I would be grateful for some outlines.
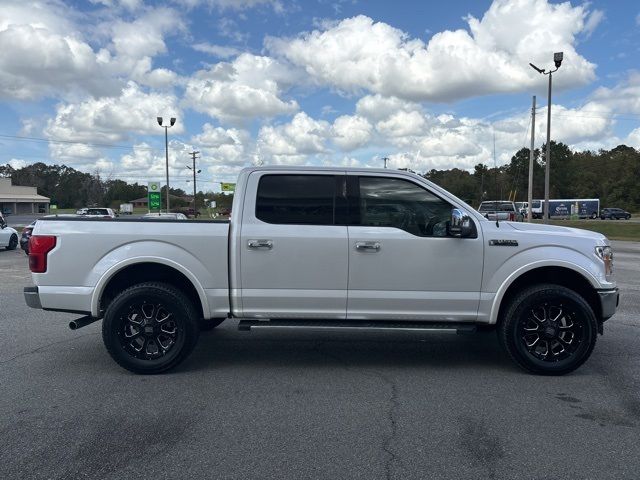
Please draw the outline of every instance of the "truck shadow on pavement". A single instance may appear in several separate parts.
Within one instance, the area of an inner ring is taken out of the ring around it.
[[[202,334],[195,351],[185,363],[176,368],[175,372],[199,371],[231,366],[296,367],[330,367],[345,368],[414,367],[443,369],[476,370],[480,367],[490,370],[519,371],[501,350],[495,332],[481,332],[469,335],[443,334],[374,333],[360,332],[331,333],[306,331],[288,332],[235,332],[235,325],[223,325],[218,329]]]

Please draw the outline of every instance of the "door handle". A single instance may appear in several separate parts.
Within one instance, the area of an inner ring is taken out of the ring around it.
[[[355,245],[356,250],[366,252],[377,252],[381,249],[381,244],[378,242],[356,242]]]
[[[247,244],[248,248],[253,249],[269,249],[269,250],[273,248],[273,241],[271,240],[265,240],[261,239],[259,240],[248,240]]]

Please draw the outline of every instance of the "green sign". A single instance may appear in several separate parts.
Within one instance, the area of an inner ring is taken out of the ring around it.
[[[231,192],[235,191],[235,183],[227,183],[221,182],[221,188],[222,192]]]
[[[150,211],[157,210],[161,210],[161,199],[160,182],[148,182],[148,207]]]

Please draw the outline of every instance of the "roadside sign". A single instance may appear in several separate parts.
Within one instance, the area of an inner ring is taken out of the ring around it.
[[[235,190],[235,183],[227,183],[221,182],[221,188],[222,192],[234,192]]]
[[[210,208],[216,208],[216,201],[211,201],[210,204]]]
[[[160,182],[148,182],[148,207],[149,211],[158,210],[158,212],[161,208],[161,193]]]
[[[53,204],[54,205],[50,205],[50,210],[57,210],[57,205]]]

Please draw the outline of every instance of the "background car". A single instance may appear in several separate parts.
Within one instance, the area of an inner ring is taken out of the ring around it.
[[[156,218],[174,220],[188,220],[187,216],[182,213],[176,213],[170,212],[172,213],[147,213],[141,218],[146,219],[152,219]]]
[[[89,217],[116,218],[117,216],[114,210],[110,208],[88,208],[84,209],[77,210],[85,212],[80,214],[85,217]]]
[[[0,248],[4,247],[8,250],[13,250],[17,248],[19,240],[18,238],[18,234],[16,230],[8,226],[4,218],[0,212]]]
[[[522,221],[523,217],[518,211],[513,201],[482,201],[477,211],[490,220],[507,221]]]
[[[36,221],[34,221],[25,227],[24,226],[20,239],[20,247],[28,256],[29,252],[29,240],[31,236],[33,229],[36,225]]]
[[[607,219],[626,219],[626,220],[630,219],[631,215],[630,213],[626,211],[619,208],[603,208],[600,213],[600,217],[602,220]]]

